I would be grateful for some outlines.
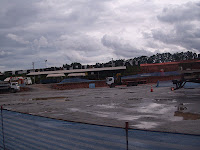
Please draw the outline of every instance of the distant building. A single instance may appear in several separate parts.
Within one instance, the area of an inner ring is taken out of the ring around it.
[[[111,67],[97,68],[81,69],[64,70],[49,71],[37,72],[32,72],[26,75],[33,77],[37,79],[36,83],[40,83],[41,80],[46,78],[46,77],[50,75],[55,74],[56,77],[56,74],[65,74],[66,77],[75,77],[73,74],[73,76],[71,75],[72,73],[78,75],[85,73],[85,78],[93,79],[97,79],[96,80],[101,78],[105,79],[105,77],[109,76],[113,76],[117,73],[121,73],[126,70],[126,66],[123,66],[119,67]]]
[[[191,68],[192,67],[194,68],[199,66],[200,60],[183,60],[185,61],[173,62],[160,63],[148,64],[140,64],[140,66],[141,72],[145,73],[160,72],[161,70],[165,72],[176,71],[182,70],[181,69],[181,67],[183,71],[184,70],[189,67]]]

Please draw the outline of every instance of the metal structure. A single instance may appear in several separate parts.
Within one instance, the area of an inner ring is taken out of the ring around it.
[[[75,150],[118,150],[123,150],[127,149],[131,150],[135,149],[144,150],[155,149],[164,150],[168,149],[173,150],[186,150],[190,149],[194,150],[198,150],[200,146],[200,135],[192,135],[172,133],[150,131],[130,129],[127,122],[125,128],[120,128],[89,124],[73,122],[58,120],[47,118],[26,114],[11,111],[7,110],[1,108],[1,116],[0,149],[5,150],[38,150],[47,149],[51,150],[55,149],[64,150],[68,149]]]
[[[177,85],[176,86],[176,90],[177,89],[183,88],[186,83],[187,82],[200,83],[200,69],[196,69],[194,70],[188,70],[180,71],[181,77],[181,79],[179,80],[172,80],[173,84]]]

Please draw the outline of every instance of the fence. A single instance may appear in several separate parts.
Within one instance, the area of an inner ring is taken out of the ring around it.
[[[174,85],[172,81],[158,81],[156,87],[175,87],[175,83]],[[185,89],[189,89],[200,88],[200,83],[186,82],[186,84],[184,86]]]
[[[162,149],[166,150],[171,149],[175,150],[179,149],[184,150],[193,149],[191,150],[199,149],[200,145],[200,136],[182,134],[178,134],[158,132],[146,131],[142,130],[128,129],[128,123],[126,128],[119,128],[88,124],[71,122],[41,117],[6,110],[2,108],[1,112],[1,116],[0,149],[11,150],[31,150],[52,149],[69,150],[67,149],[76,150],[127,150],[125,149],[133,150],[137,149],[141,150]]]

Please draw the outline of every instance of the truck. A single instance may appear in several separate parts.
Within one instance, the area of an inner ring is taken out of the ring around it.
[[[117,85],[126,85],[127,87],[130,86],[137,86],[139,84],[146,84],[147,82],[147,81],[142,79],[134,80],[126,80],[122,81],[121,76],[121,74],[119,73],[117,74],[115,75],[117,76],[111,77],[107,77],[106,80],[106,84],[111,88],[115,87]]]
[[[20,91],[20,87],[17,82],[10,82],[0,81],[0,92],[7,91],[14,93],[18,91]]]
[[[121,76],[121,75],[119,72],[118,75],[117,73],[115,77],[107,77],[106,80],[106,84],[111,88],[116,86],[117,85],[122,85]]]

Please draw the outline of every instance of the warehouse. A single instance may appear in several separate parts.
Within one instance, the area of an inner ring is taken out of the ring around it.
[[[32,72],[26,75],[33,77],[36,83],[40,83],[44,80],[48,80],[47,77],[49,77],[49,76],[53,78],[53,77],[58,78],[64,79],[66,77],[72,77],[81,76],[88,79],[98,80],[103,79],[108,76],[112,76],[116,74],[117,73],[121,73],[126,70],[126,66],[122,66],[118,67],[110,67],[98,68],[82,69],[64,70],[52,71],[36,72]],[[63,76],[60,76],[58,75],[62,75]],[[58,80],[54,81],[57,82],[57,81]]]

